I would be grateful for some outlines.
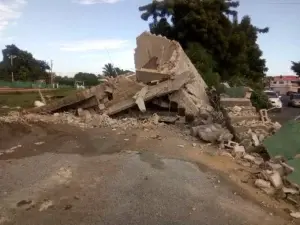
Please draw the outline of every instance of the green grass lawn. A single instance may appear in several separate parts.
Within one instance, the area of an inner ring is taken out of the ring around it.
[[[20,110],[34,107],[34,101],[38,100],[41,101],[40,97],[38,92],[31,92],[25,93],[17,92],[17,91],[13,93],[0,93],[0,114],[4,114],[12,110],[17,110],[20,106]],[[45,91],[41,90],[43,95],[46,99],[47,100],[46,96],[57,97],[64,97],[71,94],[76,92],[76,89],[56,89],[58,90],[49,91]]]

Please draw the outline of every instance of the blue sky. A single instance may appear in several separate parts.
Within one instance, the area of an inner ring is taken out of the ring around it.
[[[80,71],[100,73],[104,64],[110,62],[124,69],[134,69],[133,55],[136,36],[148,29],[148,23],[140,19],[139,6],[151,2],[151,0],[0,0],[0,46],[1,50],[7,44],[15,43],[20,49],[25,49],[33,53],[34,57],[48,61],[53,60],[53,70],[59,74],[70,75]],[[300,21],[297,15],[300,9],[300,0],[240,0],[239,15],[240,17],[246,14],[250,15],[254,24],[260,27],[270,26],[270,32],[259,36],[259,44],[264,53],[269,70],[268,75],[293,74],[290,70],[290,60],[300,61]]]

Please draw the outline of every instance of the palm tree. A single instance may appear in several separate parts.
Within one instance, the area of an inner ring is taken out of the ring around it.
[[[112,65],[114,64],[108,63],[104,65],[103,70],[102,72],[104,76],[109,76],[116,77],[117,75],[117,73],[115,67]]]

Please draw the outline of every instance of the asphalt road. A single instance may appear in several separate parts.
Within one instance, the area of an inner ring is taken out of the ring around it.
[[[283,107],[281,112],[274,112],[270,111],[269,114],[272,119],[276,121],[277,121],[282,124],[288,121],[293,119],[297,116],[300,116],[300,108],[298,108],[288,107],[287,105],[289,97],[290,96],[282,96],[281,101],[282,99],[283,105]]]
[[[110,129],[95,129],[83,131],[77,128],[59,125],[47,127],[35,126],[16,131],[17,127],[6,127],[7,138],[5,143],[0,143],[0,148],[10,147],[7,153],[0,155],[0,224],[41,225],[65,224],[80,225],[92,224],[125,225],[138,225],[142,224],[153,225],[194,225],[198,224],[207,225],[219,224],[226,225],[266,225],[285,224],[282,219],[267,212],[259,206],[248,200],[244,199],[237,193],[232,185],[208,170],[200,169],[197,165],[181,160],[158,156],[150,150],[154,148],[169,149],[178,149],[177,143],[143,138],[137,134],[133,135],[128,131],[122,135]],[[147,151],[137,152],[142,149],[148,149]]]

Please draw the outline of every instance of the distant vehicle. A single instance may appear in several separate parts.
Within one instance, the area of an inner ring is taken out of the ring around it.
[[[267,95],[267,96],[269,100],[270,104],[271,102],[272,107],[276,108],[277,111],[281,111],[282,107],[282,105],[283,105],[281,100],[281,96],[279,96],[276,92],[269,90],[267,90],[263,92]]]
[[[300,94],[298,93],[294,93],[296,94],[291,94],[290,97],[288,104],[288,106],[293,107],[300,107]]]
[[[290,95],[295,94],[298,92],[289,91],[285,94],[288,96],[292,96]]]

